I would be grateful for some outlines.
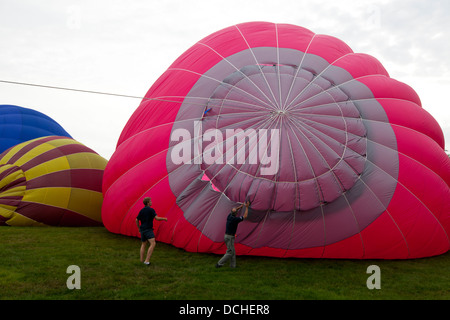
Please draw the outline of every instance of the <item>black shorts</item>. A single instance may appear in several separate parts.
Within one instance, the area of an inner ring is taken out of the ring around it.
[[[146,230],[142,230],[140,231],[141,235],[141,241],[144,242],[145,242],[150,239],[155,238],[155,237],[154,233],[152,229],[148,229]]]

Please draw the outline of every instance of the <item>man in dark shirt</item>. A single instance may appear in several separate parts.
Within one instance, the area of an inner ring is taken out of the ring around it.
[[[249,202],[244,202],[246,203],[238,207],[232,209],[230,214],[228,215],[226,223],[226,229],[224,239],[225,243],[227,247],[227,250],[225,254],[219,261],[216,265],[217,268],[222,267],[230,259],[230,267],[235,268],[236,266],[236,255],[234,245],[235,237],[238,225],[238,224],[248,217],[248,208],[250,204]],[[244,215],[240,217],[236,217],[237,211],[243,207],[245,205],[245,210]]]
[[[151,206],[152,204],[150,196],[143,199],[144,206],[145,207],[141,209],[136,219],[136,224],[141,235],[140,261],[147,265],[150,265],[150,259],[154,249],[156,245],[155,236],[153,230],[153,220],[155,219],[159,221],[167,221],[167,218],[157,216],[155,210]],[[147,254],[145,261],[144,262],[144,258],[147,242],[149,246]]]

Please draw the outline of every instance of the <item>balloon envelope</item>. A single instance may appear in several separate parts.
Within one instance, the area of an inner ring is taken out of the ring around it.
[[[101,207],[103,199],[101,189],[103,173],[107,161],[89,148],[71,138],[56,136],[48,136],[24,142],[7,150],[0,155],[0,225],[21,226],[41,226],[45,225],[56,226],[101,226]]]
[[[422,108],[420,99],[412,87],[391,78],[379,61],[369,55],[354,53],[349,46],[334,37],[315,34],[309,30],[294,25],[253,22],[229,27],[207,36],[182,54],[152,86],[122,131],[117,147],[106,168],[103,183],[104,202],[102,209],[103,222],[109,231],[132,236],[139,236],[135,221],[144,197],[150,196],[157,213],[168,218],[168,222],[155,224],[156,239],[193,252],[211,252],[221,254],[226,250],[223,241],[226,218],[232,208],[248,200],[252,202],[249,218],[239,225],[235,243],[237,254],[289,257],[384,259],[403,259],[436,255],[448,251],[450,224],[450,162],[444,150],[443,134],[435,119]]]
[[[26,141],[45,136],[49,136],[51,135],[71,137],[59,124],[48,116],[40,112],[30,109],[13,105],[0,105],[0,153],[11,147],[20,143]]]

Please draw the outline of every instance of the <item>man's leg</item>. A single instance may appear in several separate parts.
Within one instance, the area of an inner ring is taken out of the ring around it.
[[[148,239],[149,244],[150,244],[149,248],[147,252],[147,256],[145,261],[143,262],[145,263],[149,263],[154,249],[156,245],[156,243],[155,238],[150,238],[152,239]]]
[[[236,254],[234,244],[235,239],[234,236],[231,240],[230,246],[231,248],[231,256],[230,267],[235,268],[236,266]]]
[[[227,250],[225,254],[219,261],[216,266],[219,267],[223,266],[232,256],[234,249],[234,237],[226,235],[225,234],[224,240],[227,247]]]
[[[140,261],[143,262],[144,262],[144,258],[145,254],[147,241],[143,241],[145,242],[141,242],[140,255]]]

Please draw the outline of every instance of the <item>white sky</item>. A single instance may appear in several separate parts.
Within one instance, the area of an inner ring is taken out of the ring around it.
[[[450,0],[380,0],[374,1],[304,0],[149,0],[145,1],[95,0],[72,1],[68,0],[0,0],[0,80],[14,81],[143,97],[154,82],[180,54],[202,38],[225,27],[248,21],[264,21],[295,24],[307,28],[316,33],[332,35],[346,42],[354,51],[373,55],[385,66],[391,77],[412,86],[420,96],[424,108],[436,118],[444,132],[446,140],[446,149],[450,149],[450,108],[447,96],[450,90]],[[12,104],[37,110],[51,117],[66,129],[72,137],[109,159],[114,151],[119,136],[126,122],[140,103],[140,99],[117,97],[0,83],[0,104]]]

